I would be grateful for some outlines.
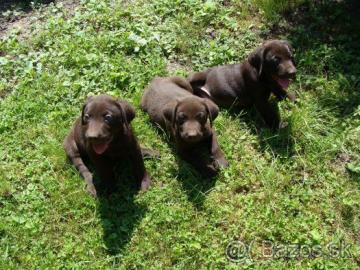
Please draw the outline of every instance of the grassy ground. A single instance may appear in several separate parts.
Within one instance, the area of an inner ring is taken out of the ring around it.
[[[287,13],[283,16],[267,17],[278,8],[260,4],[267,1],[213,1],[185,0],[127,1],[83,0],[73,13],[59,5],[47,9],[45,21],[37,25],[28,40],[19,39],[17,32],[0,41],[0,256],[0,269],[200,269],[358,269],[360,265],[360,106],[359,5],[354,1],[320,1],[284,9]],[[150,124],[147,116],[138,109],[143,87],[156,75],[185,75],[191,70],[198,70],[215,65],[240,61],[263,40],[271,37],[286,38],[295,46],[298,78],[291,88],[301,99],[296,105],[285,102],[280,104],[281,113],[290,126],[276,134],[261,128],[261,124],[254,110],[240,113],[222,110],[215,123],[221,145],[231,165],[213,181],[202,179],[188,166],[177,159],[166,142],[166,138]],[[161,160],[147,160],[146,165],[153,178],[152,188],[146,193],[137,193],[133,188],[127,170],[122,170],[121,191],[109,198],[92,199],[84,190],[84,183],[76,172],[66,161],[61,142],[78,114],[86,96],[100,93],[109,93],[129,100],[137,109],[137,118],[132,124],[143,146],[161,150]],[[244,256],[236,253],[236,244],[229,254],[240,262],[231,262],[226,255],[226,247],[235,240],[252,246]],[[272,258],[262,256],[264,242],[279,246]],[[302,245],[301,253],[286,253],[285,246],[292,244]],[[318,248],[326,248],[329,243],[332,253],[320,254]]]

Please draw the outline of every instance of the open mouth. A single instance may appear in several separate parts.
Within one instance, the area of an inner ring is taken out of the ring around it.
[[[94,142],[92,143],[92,147],[95,153],[99,155],[103,154],[108,148],[110,143],[110,141],[106,142]]]
[[[285,90],[289,87],[291,80],[290,78],[282,78],[275,76],[273,76],[273,78],[281,88]]]

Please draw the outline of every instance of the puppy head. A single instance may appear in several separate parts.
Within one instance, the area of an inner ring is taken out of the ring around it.
[[[164,109],[163,114],[166,120],[170,122],[178,135],[183,141],[190,143],[195,143],[200,141],[211,132],[212,122],[217,117],[219,110],[218,106],[214,104],[211,100],[207,99],[200,98],[195,96],[191,96],[181,100],[168,103]]]
[[[290,44],[286,41],[280,40],[271,40],[266,42],[260,47],[253,52],[249,57],[249,62],[258,72],[260,78],[265,78],[275,83],[280,87],[285,90],[287,89],[290,83],[290,80],[294,78],[296,73],[296,70],[293,58],[292,48]]]
[[[81,120],[84,133],[86,139],[95,153],[99,155],[103,154],[108,148],[111,142],[121,133],[126,133],[129,129],[129,124],[135,116],[135,110],[125,101],[119,101],[108,95],[101,95],[97,96],[93,96],[88,98],[85,105],[83,106]]]

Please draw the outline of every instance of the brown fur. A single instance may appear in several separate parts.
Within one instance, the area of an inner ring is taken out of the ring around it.
[[[273,93],[280,101],[286,97],[295,102],[295,95],[286,91],[287,86],[283,87],[279,81],[288,81],[295,77],[296,69],[293,60],[291,47],[286,41],[274,40],[266,42],[260,47],[255,50],[245,61],[240,64],[228,65],[214,67],[202,72],[197,72],[189,75],[188,80],[193,88],[196,95],[212,99],[217,105],[226,107],[237,106],[242,108],[254,105],[261,115],[268,126],[275,129],[279,128],[280,122],[280,118],[276,109],[269,102],[270,93]],[[204,87],[206,91],[200,89]]]
[[[220,167],[226,167],[228,164],[218,144],[215,131],[212,128],[212,121],[217,117],[219,109],[212,101],[194,96],[192,88],[186,79],[179,77],[161,78],[159,77],[154,79],[146,89],[142,98],[141,105],[142,109],[148,113],[152,121],[159,125],[168,132],[175,143],[176,148],[180,156],[185,160],[190,163],[205,175],[215,175]],[[199,147],[204,145],[210,153],[211,161],[199,155]]]
[[[110,190],[115,187],[115,178],[113,169],[117,161],[123,159],[130,159],[132,163],[135,177],[143,190],[148,189],[150,182],[150,178],[145,169],[140,147],[132,130],[130,123],[135,116],[135,110],[125,101],[120,101],[106,95],[101,95],[88,98],[87,102],[83,107],[81,117],[77,119],[71,131],[64,141],[64,146],[67,156],[77,169],[85,180],[87,184],[87,190],[94,196],[98,195],[93,182],[93,176],[84,162],[85,159],[89,159],[95,167],[95,171],[99,174],[101,181],[104,181]]]

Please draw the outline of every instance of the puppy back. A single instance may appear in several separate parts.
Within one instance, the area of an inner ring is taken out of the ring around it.
[[[157,77],[152,80],[148,87],[146,88],[142,98],[141,105],[142,109],[149,114],[151,120],[162,125],[163,117],[163,110],[168,103],[178,101],[190,96],[192,96],[192,89],[190,85],[186,81],[186,80],[180,77],[173,77],[167,78],[161,77]],[[189,88],[187,89],[183,87]]]

